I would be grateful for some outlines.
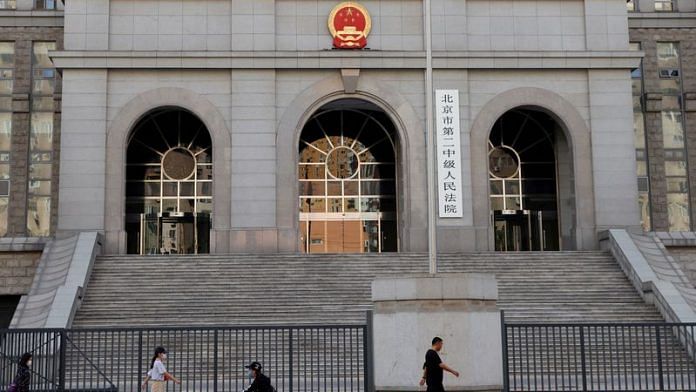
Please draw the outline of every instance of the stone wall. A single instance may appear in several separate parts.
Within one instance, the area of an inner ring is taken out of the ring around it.
[[[683,270],[686,272],[687,276],[694,286],[696,288],[696,247],[668,247],[667,249],[672,256],[681,263]]]
[[[28,293],[31,287],[35,273],[41,254],[40,252],[0,252],[0,295],[23,295]]]
[[[36,41],[56,42],[57,48],[62,48],[62,38],[63,30],[62,26],[46,26],[42,24],[51,24],[54,19],[36,21],[35,18],[20,19],[28,24],[33,21],[41,25],[37,26],[25,25],[11,26],[5,25],[5,19],[0,20],[0,36],[4,42],[14,42],[14,75],[13,98],[11,170],[11,190],[8,211],[8,237],[27,235],[27,197],[29,157],[29,139],[31,123],[32,59],[32,44]],[[51,224],[53,233],[57,223],[58,171],[60,136],[60,116],[61,98],[60,81],[56,88],[55,103],[54,136],[53,140],[54,152],[53,156],[54,168],[52,175],[52,191],[53,195]]]
[[[652,231],[665,231],[669,229],[667,194],[667,182],[665,178],[665,155],[663,140],[661,112],[661,92],[656,50],[657,42],[679,42],[679,54],[681,58],[682,88],[684,95],[685,116],[684,120],[689,174],[691,215],[692,229],[696,218],[696,159],[696,139],[696,42],[693,38],[696,34],[696,28],[630,28],[630,42],[641,42],[641,47],[645,54],[643,61],[643,68],[644,88],[647,99],[647,110],[645,114],[647,146],[650,182],[652,218]]]

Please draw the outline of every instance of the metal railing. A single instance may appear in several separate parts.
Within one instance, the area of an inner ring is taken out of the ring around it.
[[[240,391],[248,386],[250,382],[242,365],[259,360],[264,366],[264,373],[271,377],[274,387],[279,391],[368,391],[367,325],[337,325],[332,326],[271,326],[247,327],[158,328],[45,330],[0,330],[0,392],[13,380],[19,357],[25,352],[33,352],[32,381],[31,391],[138,391],[149,367],[155,346],[165,346],[169,352],[166,365],[169,371],[183,382],[180,386],[170,382],[167,387],[169,391]]]
[[[696,366],[694,361],[696,352],[696,324],[651,323],[637,324],[503,324],[503,351],[504,383],[506,391],[696,391]]]

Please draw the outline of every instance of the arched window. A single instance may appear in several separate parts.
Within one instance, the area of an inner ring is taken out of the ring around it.
[[[209,252],[209,237],[212,209],[213,168],[212,163],[212,144],[210,134],[201,120],[190,112],[177,108],[162,108],[151,112],[142,118],[131,134],[128,144],[127,158],[126,211],[127,217],[128,253],[147,254],[192,254]]]
[[[339,100],[325,106],[315,113],[305,126],[301,135],[299,147],[299,186],[300,232],[301,250],[308,253],[339,253],[394,252],[398,250],[397,215],[397,179],[395,127],[386,114],[376,106],[360,100]]]

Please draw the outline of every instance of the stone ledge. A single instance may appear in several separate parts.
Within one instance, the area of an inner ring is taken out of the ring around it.
[[[424,274],[404,277],[384,278],[379,278],[372,282],[372,302],[404,301],[451,300],[468,300],[497,301],[498,295],[497,283],[494,274],[460,274],[430,275]]]
[[[326,50],[322,51],[164,51],[55,51],[50,54],[59,69],[253,69],[339,69],[352,68],[375,69],[389,68],[404,69],[424,69],[426,65],[426,53],[421,51],[345,51]],[[435,69],[581,69],[630,69],[638,66],[643,52],[627,51],[475,51],[433,52],[433,65]]]
[[[0,238],[0,252],[21,252],[42,251],[49,240],[48,238],[30,237],[7,237],[3,238]]]
[[[685,246],[689,247],[692,246],[696,247],[696,233],[692,232],[655,232],[655,234],[665,246],[669,247],[672,246],[677,246],[681,247]]]

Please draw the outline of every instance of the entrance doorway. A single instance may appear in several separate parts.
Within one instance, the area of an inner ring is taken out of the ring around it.
[[[367,253],[394,252],[398,251],[397,200],[396,196],[397,180],[395,127],[386,114],[375,105],[361,100],[347,99],[336,101],[322,107],[306,124],[300,137],[298,176],[300,193],[299,202],[299,226],[300,250],[305,253]]]
[[[209,253],[212,205],[212,142],[205,125],[194,115],[180,108],[163,108],[151,112],[142,119],[130,136],[127,155],[126,214],[126,224],[128,253],[145,255],[162,254],[192,254]]]
[[[517,109],[508,112],[497,121],[491,132],[489,140],[489,187],[491,206],[491,215],[496,251],[552,251],[561,249],[561,231],[559,215],[558,177],[557,140],[561,138],[560,129],[554,119],[542,112],[529,109]]]
[[[210,248],[207,236],[198,233],[208,233],[210,229],[210,217],[204,214],[176,213],[162,213],[160,214],[141,214],[141,254],[187,254],[208,253]]]

